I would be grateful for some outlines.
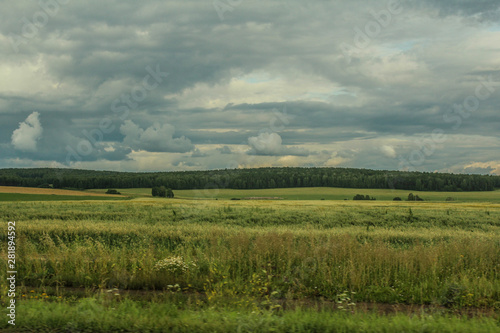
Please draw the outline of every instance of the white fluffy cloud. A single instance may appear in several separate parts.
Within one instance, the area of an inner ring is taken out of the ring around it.
[[[250,137],[248,140],[249,145],[257,154],[268,155],[280,155],[282,148],[282,140],[280,136],[276,133],[262,133],[255,137]]]
[[[27,152],[35,152],[37,148],[37,142],[42,135],[43,131],[39,118],[39,112],[34,112],[28,116],[25,121],[19,123],[19,128],[14,131],[11,138],[12,139],[11,143],[16,149]]]
[[[395,150],[392,146],[386,145],[385,145],[381,147],[380,150],[384,156],[385,156],[389,158],[395,158],[397,155]]]
[[[251,137],[248,139],[248,143],[251,148],[249,154],[257,155],[278,156],[290,155],[303,156],[309,156],[309,151],[303,148],[295,147],[287,147],[282,145],[282,139],[280,135],[276,133],[266,133],[261,133],[255,137]]]
[[[166,124],[161,125],[160,123],[156,122],[145,130],[141,128],[136,124],[130,120],[126,120],[124,124],[120,127],[120,131],[125,137],[123,141],[124,144],[135,150],[142,150],[152,152],[175,152],[182,153],[190,151],[194,149],[194,146],[189,139],[183,136],[177,138],[173,138],[175,131],[174,125]]]

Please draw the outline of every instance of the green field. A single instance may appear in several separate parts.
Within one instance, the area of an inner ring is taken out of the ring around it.
[[[247,190],[223,189],[189,190],[174,190],[175,198],[188,199],[216,199],[220,200],[243,199],[255,197],[266,198],[279,198],[285,200],[351,200],[357,194],[368,195],[377,199],[377,201],[392,201],[396,196],[406,200],[410,192],[422,198],[426,201],[437,202],[445,202],[449,204],[465,202],[500,203],[500,190],[493,191],[473,192],[432,192],[397,190],[375,189],[361,189],[339,188],[318,187],[316,188],[290,188]],[[90,196],[57,195],[37,194],[11,193],[0,193],[0,201],[33,201],[88,200],[121,200],[125,199],[151,197],[151,188],[132,188],[130,189],[119,189],[120,192],[129,198],[121,198],[101,196]],[[108,189],[95,189],[86,191],[90,193],[105,193]],[[453,201],[446,201],[447,198],[453,198]]]
[[[496,332],[500,327],[500,204],[488,202],[410,202],[303,200],[201,200],[150,198],[144,196],[134,200],[94,201],[0,202],[2,221],[16,221],[18,273],[18,329],[56,332],[85,330],[105,332],[127,328],[136,331],[270,331],[323,332],[328,330],[375,332],[469,332],[473,326],[475,331]],[[0,263],[6,267],[7,247],[2,247]],[[5,270],[0,273],[2,291],[7,289]],[[1,297],[2,307],[8,301],[5,291]],[[2,245],[8,242],[6,233],[1,233]],[[227,199],[238,192],[226,190]]]
[[[445,201],[450,197],[456,199],[450,203],[457,202],[485,202],[500,203],[500,190],[493,191],[473,192],[434,192],[380,189],[362,189],[340,188],[317,187],[315,188],[289,188],[269,189],[247,190],[223,189],[189,190],[174,190],[174,193],[177,198],[198,199],[220,199],[225,200],[235,198],[262,197],[278,197],[288,200],[351,200],[357,194],[369,195],[380,201],[392,201],[394,197],[400,197],[405,201],[410,192],[421,197],[427,201]],[[151,189],[146,188],[119,189],[122,194],[138,197],[151,196]],[[91,190],[92,192],[103,193],[107,190]]]

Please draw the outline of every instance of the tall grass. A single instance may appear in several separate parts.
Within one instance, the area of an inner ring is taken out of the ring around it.
[[[411,219],[408,208],[336,204],[278,205],[251,203],[186,202],[187,201],[139,201],[104,203],[75,202],[67,203],[48,202],[0,204],[2,220],[17,220],[19,283],[27,289],[34,287],[62,287],[113,288],[143,290],[166,290],[177,283],[184,291],[229,296],[248,295],[278,299],[317,297],[334,300],[344,291],[353,292],[355,302],[373,302],[423,304],[439,304],[450,307],[500,308],[500,215],[498,209],[490,207],[487,214],[481,208],[456,205],[450,214],[449,208],[412,206]],[[175,256],[197,265],[183,271],[155,270],[157,261]],[[2,248],[1,264],[6,264],[6,248]],[[0,277],[4,282],[5,272],[0,272]]]
[[[128,300],[108,303],[92,298],[70,304],[64,303],[52,303],[37,301],[29,301],[19,308],[15,331],[40,332],[187,332],[316,332],[430,332],[442,333],[473,332],[498,332],[500,326],[497,320],[490,318],[469,319],[455,316],[438,316],[422,314],[411,317],[401,314],[390,316],[378,316],[374,314],[348,314],[340,312],[328,312],[300,309],[282,313],[278,316],[271,313],[258,313],[247,311],[226,310],[222,311],[210,308],[200,310],[180,309],[173,303],[154,303],[145,304]],[[0,328],[7,328],[6,322],[1,322]]]

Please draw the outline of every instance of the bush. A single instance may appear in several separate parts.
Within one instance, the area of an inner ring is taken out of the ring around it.
[[[368,196],[370,195],[365,195],[357,194],[353,197],[353,200],[376,200],[376,198],[372,197]]]
[[[401,201],[403,200],[399,197],[395,197],[394,199],[393,197],[393,201]]]
[[[106,193],[107,194],[114,194],[119,195],[122,194],[115,189],[108,189]]]
[[[449,201],[455,201],[456,199],[452,197],[448,197],[444,200]]]
[[[174,196],[174,194],[171,188],[168,188],[168,190],[165,186],[161,186],[159,187],[153,187],[152,190],[152,196],[155,197],[164,197],[173,198]]]
[[[408,196],[408,201],[423,201],[425,200],[421,198],[417,195],[413,195],[413,193],[410,193]]]
[[[166,197],[167,191],[165,187],[163,186],[159,186],[161,187],[153,187],[152,190],[152,196],[155,197]]]

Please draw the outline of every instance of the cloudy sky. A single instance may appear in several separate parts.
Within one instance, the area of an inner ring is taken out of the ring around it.
[[[204,0],[138,1],[126,0],[86,1],[66,0],[2,1],[0,16],[0,167],[66,167],[128,171],[184,170],[271,166],[328,166],[385,169],[500,174],[500,6],[497,0],[390,1]]]

